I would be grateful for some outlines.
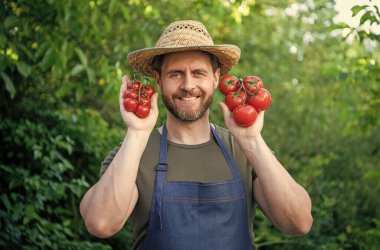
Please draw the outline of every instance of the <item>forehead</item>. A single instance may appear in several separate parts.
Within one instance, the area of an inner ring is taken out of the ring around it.
[[[212,68],[210,57],[204,52],[200,51],[185,51],[183,52],[173,52],[166,55],[164,60],[163,67],[164,68],[180,67],[187,66],[207,67]]]

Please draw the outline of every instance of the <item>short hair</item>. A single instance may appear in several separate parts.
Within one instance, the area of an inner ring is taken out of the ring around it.
[[[153,60],[152,61],[151,66],[153,70],[158,72],[159,75],[161,75],[161,72],[162,66],[164,62],[165,56],[167,54],[160,54],[162,55],[155,56]],[[216,71],[220,66],[220,64],[218,59],[214,54],[204,51],[200,51],[205,54],[209,57],[212,67],[214,74]]]

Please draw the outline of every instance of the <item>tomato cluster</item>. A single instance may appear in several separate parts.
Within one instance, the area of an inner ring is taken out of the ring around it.
[[[271,103],[271,97],[269,91],[263,88],[263,83],[261,79],[257,76],[247,76],[242,79],[237,78],[236,76],[230,75],[224,75],[220,80],[218,85],[219,89],[225,96],[225,103],[231,112],[233,112],[233,117],[236,124],[242,127],[247,127],[252,125],[255,121],[257,117],[257,113],[269,107]]]
[[[131,80],[127,86],[127,90],[123,94],[123,105],[125,110],[129,112],[134,112],[136,116],[140,118],[144,118],[148,116],[150,112],[151,102],[151,96],[155,93],[153,86],[149,84],[143,84],[137,80]]]

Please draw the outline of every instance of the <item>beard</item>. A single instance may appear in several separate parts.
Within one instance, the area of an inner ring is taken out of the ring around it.
[[[169,112],[176,118],[181,121],[186,122],[193,122],[198,120],[203,117],[210,106],[213,100],[213,94],[207,96],[204,92],[197,93],[185,91],[181,91],[180,93],[174,94],[172,98],[168,96],[163,94],[162,97],[163,102]],[[184,97],[196,97],[201,99],[201,104],[199,108],[195,109],[187,109],[182,107],[174,102],[173,99],[180,98]]]

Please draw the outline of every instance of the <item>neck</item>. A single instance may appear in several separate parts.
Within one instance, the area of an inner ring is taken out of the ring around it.
[[[169,112],[167,118],[166,124],[168,132],[168,140],[169,140],[175,143],[182,144],[193,145],[200,144],[210,141],[211,135],[210,126],[208,116],[208,112],[206,112],[204,116],[196,121],[192,122],[185,122],[181,121],[174,117],[173,118]]]

